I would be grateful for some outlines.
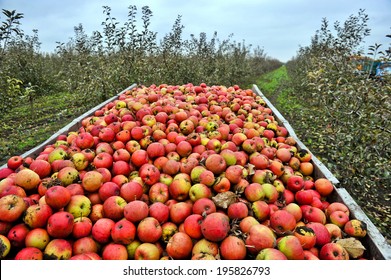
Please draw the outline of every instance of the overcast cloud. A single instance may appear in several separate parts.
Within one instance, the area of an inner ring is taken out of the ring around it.
[[[204,0],[195,1],[189,0],[144,0],[129,1],[85,0],[0,0],[0,9],[13,10],[24,14],[21,28],[29,35],[33,29],[37,29],[39,38],[42,43],[41,50],[47,52],[53,52],[57,42],[68,42],[74,34],[74,27],[81,23],[89,36],[96,30],[102,31],[101,22],[105,20],[102,6],[109,6],[112,10],[112,15],[122,24],[127,22],[128,5],[136,5],[140,16],[142,6],[149,6],[153,13],[151,21],[151,30],[157,32],[161,38],[171,30],[173,24],[178,15],[182,15],[182,23],[185,27],[183,39],[189,38],[190,34],[206,33],[209,39],[216,30],[219,39],[226,39],[231,33],[235,41],[262,47],[269,56],[285,62],[295,55],[300,46],[307,46],[316,30],[320,28],[321,20],[325,17],[333,24],[336,20],[343,22],[352,14],[356,15],[361,7],[370,17],[369,26],[372,35],[366,39],[365,47],[378,43],[388,46],[391,40],[384,36],[391,33],[391,0],[329,0],[325,1],[303,0]],[[4,21],[4,17],[1,13],[0,20]]]

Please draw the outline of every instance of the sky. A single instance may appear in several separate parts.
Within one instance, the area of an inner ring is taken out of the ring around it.
[[[183,39],[189,39],[191,34],[199,35],[203,31],[210,40],[216,31],[220,40],[226,39],[232,34],[232,40],[250,45],[254,48],[258,46],[262,48],[268,56],[285,62],[294,57],[301,46],[309,46],[312,37],[321,25],[322,18],[326,18],[331,25],[336,21],[343,23],[350,15],[357,15],[360,8],[364,9],[370,18],[369,25],[372,34],[365,39],[364,49],[376,42],[388,47],[391,40],[384,35],[391,34],[391,0],[258,0],[136,0],[130,1],[81,0],[0,0],[0,8],[23,13],[24,17],[21,21],[21,28],[27,34],[32,34],[32,30],[37,29],[42,52],[54,52],[58,42],[67,43],[74,34],[74,27],[81,23],[89,36],[94,31],[102,31],[102,23],[105,19],[102,6],[111,6],[111,15],[123,25],[127,20],[128,7],[136,4],[138,11],[138,22],[141,23],[141,7],[149,6],[153,14],[151,21],[150,29],[158,34],[160,38],[170,32],[176,19],[180,14],[184,28]],[[0,22],[6,19],[1,13]]]

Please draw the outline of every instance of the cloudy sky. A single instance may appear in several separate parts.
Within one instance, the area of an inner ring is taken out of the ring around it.
[[[284,62],[295,56],[299,47],[309,45],[311,37],[320,26],[322,18],[327,18],[330,23],[337,21],[343,22],[352,14],[357,15],[360,8],[364,9],[370,18],[369,25],[371,36],[367,38],[365,43],[366,47],[375,43],[381,43],[386,46],[390,44],[391,40],[384,36],[391,33],[391,0],[271,0],[148,0],[118,1],[97,0],[0,0],[0,9],[13,10],[24,14],[21,28],[28,34],[32,34],[32,29],[37,29],[41,44],[41,50],[47,52],[54,52],[57,41],[67,43],[74,34],[73,28],[81,23],[89,36],[94,30],[102,31],[101,22],[105,20],[102,6],[109,6],[112,10],[112,15],[122,24],[127,21],[128,5],[136,5],[140,16],[142,6],[149,6],[153,13],[150,29],[162,37],[171,30],[173,24],[178,15],[182,15],[182,23],[185,27],[183,39],[188,39],[190,35],[205,32],[210,39],[216,30],[219,40],[227,39],[229,35],[233,33],[233,39],[238,42],[244,41],[247,45],[263,47],[268,56],[279,59]],[[6,20],[1,13],[0,20]]]

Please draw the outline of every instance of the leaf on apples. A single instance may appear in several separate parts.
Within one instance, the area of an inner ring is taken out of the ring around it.
[[[218,193],[216,196],[212,197],[212,199],[216,205],[217,206],[224,209],[228,208],[229,205],[235,202],[236,202],[238,196],[234,193],[230,191],[228,191],[226,192]]]
[[[337,243],[346,249],[350,257],[355,258],[357,258],[363,255],[364,251],[366,250],[365,248],[360,241],[353,237],[351,237],[349,238],[339,239],[339,240],[335,242]]]

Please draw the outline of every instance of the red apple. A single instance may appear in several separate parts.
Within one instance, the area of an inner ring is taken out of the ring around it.
[[[63,186],[58,185],[56,186],[51,187],[46,191],[45,196],[45,202],[52,208],[56,210],[60,209],[64,207],[70,202],[71,198],[71,193],[68,189]]]
[[[319,259],[324,260],[349,260],[349,255],[345,248],[341,245],[337,243],[327,243],[321,247],[319,254]]]
[[[136,248],[134,252],[134,259],[137,260],[159,260],[160,258],[160,253],[159,249],[155,244],[149,243],[143,243],[136,247]]]
[[[193,246],[193,244],[191,239],[186,233],[180,232],[176,232],[170,239],[167,244],[166,249],[167,254],[173,259],[184,259],[188,258],[191,254]]]
[[[162,234],[162,228],[158,220],[152,217],[147,217],[142,220],[139,223],[137,227],[137,236],[140,241],[150,243],[154,243],[158,241],[161,238]]]
[[[35,204],[30,206],[26,209],[26,210],[23,216],[23,220],[26,225],[33,229],[34,228],[46,228],[49,217],[53,214],[53,210],[52,209],[49,205],[45,204],[39,205],[41,204]]]
[[[142,220],[148,216],[149,212],[149,208],[147,203],[143,201],[139,200],[129,201],[124,207],[123,210],[124,217],[128,220],[134,223],[140,222]]]
[[[214,212],[206,216],[201,225],[201,230],[204,237],[208,240],[213,242],[217,242],[221,241],[227,236],[230,229],[229,218],[228,216],[222,213],[218,212]]]
[[[161,202],[158,201],[153,203],[149,206],[149,216],[153,217],[158,220],[160,224],[162,224],[168,221],[169,217],[169,211],[170,211],[168,206]]]
[[[108,243],[111,239],[111,234],[113,227],[114,229],[115,222],[108,218],[103,218],[105,217],[98,219],[93,225],[92,229],[91,234],[94,240],[95,240],[101,244],[105,244]]]
[[[65,238],[69,236],[72,232],[74,223],[74,218],[72,214],[68,212],[64,211],[59,211],[61,212],[57,212],[50,216],[47,222],[47,226],[46,228],[49,235],[54,238]]]
[[[245,259],[247,253],[246,246],[244,241],[238,237],[231,235],[229,236],[228,236],[221,242],[220,247],[220,254],[223,259],[228,260],[241,260]]]
[[[277,235],[283,235],[289,232],[293,232],[296,226],[296,220],[294,216],[292,214],[285,210],[278,210],[276,211],[270,215],[270,224],[271,228],[275,231]]]
[[[117,221],[114,226],[111,232],[111,237],[113,241],[114,242],[119,244],[126,245],[130,244],[135,238],[136,234],[136,227],[133,223],[126,219],[120,219],[122,220]]]

